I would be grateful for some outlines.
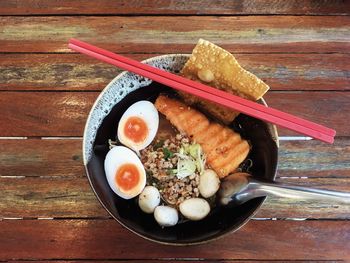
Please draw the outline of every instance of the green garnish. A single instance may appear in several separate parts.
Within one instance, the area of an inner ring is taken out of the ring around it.
[[[201,174],[204,170],[205,166],[205,159],[204,154],[200,145],[196,143],[188,145],[183,145],[180,150],[180,154],[185,154],[190,156],[191,157],[192,157],[196,164],[197,169]]]
[[[177,172],[177,177],[180,179],[182,179],[195,173],[196,168],[196,164],[194,160],[190,157],[185,155],[180,155],[179,153],[178,157]]]
[[[166,147],[163,148],[164,157],[167,161],[168,159],[173,157],[174,153],[171,151]]]

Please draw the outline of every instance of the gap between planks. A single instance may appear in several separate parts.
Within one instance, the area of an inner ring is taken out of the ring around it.
[[[69,139],[74,140],[82,140],[83,138],[84,137],[76,136],[66,136],[68,137],[62,136],[56,136],[58,137],[52,136],[45,136],[43,137],[34,137],[35,139],[50,140],[65,140]],[[279,136],[279,140],[284,141],[304,141],[313,140],[311,137],[299,136]],[[8,136],[10,137],[0,137],[0,140],[7,140],[11,139],[15,140],[19,140],[34,139],[31,137],[14,137]]]
[[[204,14],[190,13],[186,14],[170,13],[152,13],[154,14],[143,13],[115,14],[96,13],[96,14],[81,13],[77,14],[73,13],[57,14],[53,14],[44,13],[40,14],[12,14],[0,15],[0,17],[63,17],[67,16],[82,17],[141,17],[139,16],[146,17],[162,17],[166,16],[177,17],[186,17],[190,16],[203,17],[210,17],[214,16],[223,17],[241,17],[264,16],[272,16],[270,17],[278,16],[301,17],[336,17],[340,16],[342,17],[346,16],[350,16],[350,13],[340,14],[295,14],[275,13],[271,14],[263,13],[257,13],[235,14],[227,14],[223,13],[209,14]]]
[[[306,260],[302,259],[245,259],[224,259],[216,258],[218,259],[198,258],[194,258],[186,257],[184,258],[149,258],[145,259],[139,258],[135,259],[125,258],[127,259],[117,258],[96,259],[74,258],[51,258],[47,259],[35,258],[13,258],[9,260],[0,260],[0,262],[22,262],[26,263],[39,261],[40,262],[53,262],[62,263],[67,262],[71,263],[76,262],[122,262],[120,263],[129,262],[129,263],[136,262],[146,262],[144,263],[153,262],[177,262],[181,263],[186,262],[209,262],[213,263],[230,262],[235,262],[239,263],[240,262],[244,263],[259,262],[274,262],[278,263],[293,262],[343,262],[345,261],[341,259],[321,260],[317,259],[317,260],[310,259]]]
[[[2,89],[0,87],[0,94],[1,92],[8,93],[61,93],[59,92],[66,93],[75,93],[79,92],[90,93],[99,93],[103,91],[100,89],[90,89],[90,90],[75,88],[71,88],[67,90],[66,88],[61,89],[57,89],[57,88],[53,90],[45,89],[40,90],[36,89],[25,89],[21,90],[21,89],[14,90]],[[291,94],[307,92],[308,93],[327,93],[331,92],[338,93],[345,93],[350,92],[350,90],[346,88],[342,89],[329,89],[325,90],[321,89],[305,90],[295,89],[291,89],[287,90],[279,89],[270,90],[269,93],[273,93],[277,94],[278,93]]]
[[[324,55],[341,54],[349,54],[350,52],[336,51],[326,52],[310,51],[302,52],[304,51],[297,52],[293,51],[291,52],[283,51],[285,52],[275,51],[257,51],[253,52],[245,51],[247,52],[241,51],[237,51],[239,52],[234,52],[235,55],[242,55],[267,54],[265,55],[272,54],[303,54],[307,55],[308,54],[320,54]],[[63,52],[57,51],[48,52],[32,51],[23,52],[9,51],[0,51],[0,55],[14,54],[25,55],[46,55],[44,54],[51,55],[58,54],[58,55],[62,54],[67,55],[76,55],[81,53],[73,52],[67,52],[61,51]],[[165,52],[160,52],[162,51],[156,52],[149,51],[147,52],[139,52],[135,51],[131,52],[119,51],[121,52],[115,52],[121,55],[127,54],[128,55],[154,55],[152,54],[161,55],[173,54],[175,53]],[[191,54],[188,52],[181,52],[181,54]],[[109,50],[112,51],[113,53],[113,50]]]
[[[84,220],[88,221],[95,220],[115,220],[111,217],[105,217],[101,216],[101,217],[96,216],[94,217],[0,217],[0,221],[11,220],[28,220],[26,221],[35,220],[54,220],[58,221],[67,220]],[[279,218],[275,217],[269,218],[263,218],[255,217],[250,219],[250,220],[257,221],[350,221],[350,219],[348,218],[303,218],[293,217]]]

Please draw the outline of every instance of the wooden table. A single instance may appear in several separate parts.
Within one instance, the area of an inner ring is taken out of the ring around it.
[[[281,129],[278,181],[313,187],[350,191],[350,1],[288,1],[278,0],[230,1],[189,1],[73,0],[52,1],[46,0],[1,0],[0,5],[0,246],[0,261],[16,261],[69,262],[73,261],[144,262],[199,261],[232,261],[236,262],[314,260],[336,261],[350,259],[350,206],[281,199],[269,199],[254,218],[241,230],[215,242],[193,247],[170,247],[151,243],[129,232],[112,220],[98,202],[89,186],[83,169],[81,149],[83,128],[88,112],[99,93],[121,70],[73,52],[67,48],[68,38],[75,37],[139,60],[166,53],[189,53],[199,38],[205,38],[222,46],[235,54],[242,65],[266,81],[272,88],[265,98],[270,105],[336,129],[337,135],[334,146],[308,139]]]

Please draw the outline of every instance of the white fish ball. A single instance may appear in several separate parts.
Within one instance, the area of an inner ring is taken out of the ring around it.
[[[155,208],[159,205],[160,201],[160,194],[157,188],[153,186],[146,186],[142,192],[140,193],[138,203],[140,208],[143,212],[148,213],[150,214],[154,212]]]
[[[219,177],[216,173],[216,172],[210,169],[206,169],[200,176],[200,179],[198,188],[200,193],[204,198],[208,198],[214,195],[219,189],[220,185],[220,181]]]
[[[168,206],[159,206],[155,208],[154,213],[154,217],[158,224],[165,227],[173,226],[177,224],[178,220],[178,213],[176,209]]]
[[[200,220],[207,216],[209,214],[210,210],[210,206],[208,202],[204,199],[200,198],[190,198],[181,203],[179,206],[180,211],[182,215],[191,220],[196,221]]]

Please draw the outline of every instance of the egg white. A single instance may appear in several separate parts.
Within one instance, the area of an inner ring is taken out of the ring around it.
[[[159,123],[159,117],[158,112],[152,102],[146,101],[138,101],[130,106],[124,113],[121,118],[118,125],[118,140],[124,145],[132,149],[137,152],[147,147],[152,142],[156,135],[158,129]],[[146,138],[142,142],[136,143],[125,136],[124,131],[125,124],[129,117],[138,117],[142,119],[145,123],[148,129],[148,134]]]
[[[146,173],[144,168],[140,160],[136,154],[131,150],[123,146],[116,146],[109,151],[106,156],[104,163],[104,167],[106,175],[107,180],[112,190],[119,196],[125,199],[130,199],[140,194],[144,188],[146,184]],[[117,186],[115,178],[116,173],[120,166],[127,163],[131,163],[135,165],[139,171],[140,179],[138,183],[135,187],[128,191],[124,190]]]

